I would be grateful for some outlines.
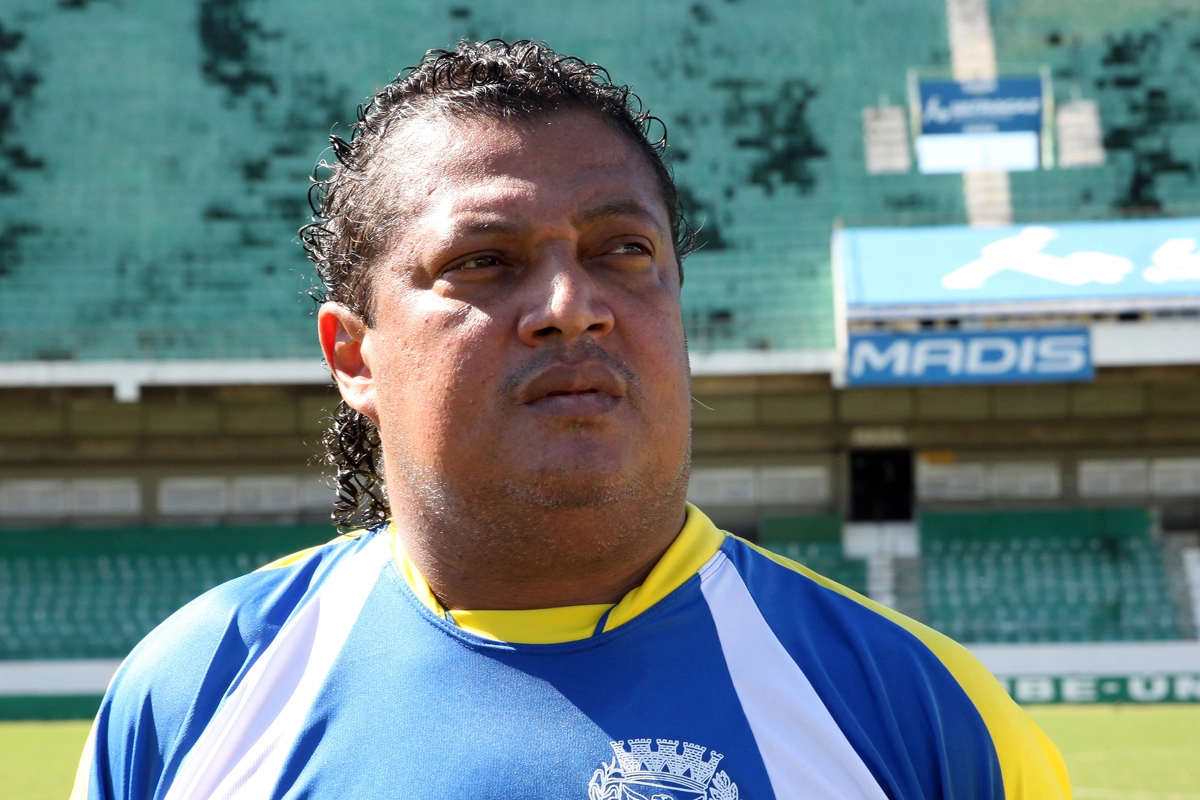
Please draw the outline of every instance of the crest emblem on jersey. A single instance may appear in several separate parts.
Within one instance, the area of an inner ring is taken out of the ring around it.
[[[632,739],[627,741],[610,742],[615,757],[595,771],[588,788],[588,800],[738,800],[738,788],[725,772],[716,770],[722,755],[695,744],[663,739]]]

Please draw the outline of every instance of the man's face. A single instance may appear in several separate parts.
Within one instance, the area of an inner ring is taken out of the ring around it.
[[[604,121],[579,112],[561,112],[518,124],[483,118],[411,122],[390,146],[397,208],[404,209],[384,255],[372,268],[372,326],[360,330],[363,375],[341,385],[349,401],[377,420],[383,440],[390,496],[395,511],[405,504],[405,496],[436,513],[437,505],[504,501],[545,509],[581,508],[640,498],[682,497],[689,455],[690,403],[687,356],[680,310],[680,279],[665,206],[652,170],[642,154]],[[323,341],[337,339],[329,320],[322,317]]]

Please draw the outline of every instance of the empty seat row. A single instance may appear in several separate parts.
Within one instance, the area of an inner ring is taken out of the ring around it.
[[[923,562],[926,611],[930,624],[962,642],[1004,642],[1158,640],[1179,638],[1180,629],[1159,544],[1149,536],[1036,538],[1008,537],[937,540],[926,546]]]

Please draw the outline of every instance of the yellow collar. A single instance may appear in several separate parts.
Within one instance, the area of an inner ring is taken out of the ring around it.
[[[526,610],[453,610],[448,613],[439,603],[425,580],[400,544],[394,523],[388,527],[389,541],[397,568],[416,597],[432,612],[455,623],[464,630],[484,638],[526,644],[547,644],[579,640],[592,636],[604,613],[609,612],[603,630],[608,631],[628,622],[657,603],[694,575],[720,548],[726,536],[695,506],[688,504],[685,524],[675,540],[653,568],[642,585],[631,590],[614,606],[602,604]]]

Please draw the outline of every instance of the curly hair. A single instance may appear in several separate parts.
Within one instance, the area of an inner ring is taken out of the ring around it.
[[[325,180],[314,179],[308,195],[314,218],[300,230],[301,242],[323,285],[316,298],[340,303],[372,325],[371,265],[386,248],[393,229],[403,222],[389,207],[388,160],[381,156],[388,137],[408,121],[436,115],[465,118],[486,117],[503,120],[530,120],[563,110],[585,111],[609,123],[641,152],[652,169],[669,216],[670,229],[682,280],[682,261],[695,240],[680,211],[677,191],[664,158],[667,135],[662,121],[644,111],[641,101],[628,86],[615,84],[602,66],[559,55],[543,43],[523,40],[510,43],[495,39],[480,43],[461,41],[454,50],[429,50],[417,65],[403,72],[360,109],[348,141],[336,135],[329,137],[336,162],[317,164],[326,174]],[[384,481],[384,467],[379,434],[371,420],[342,402],[324,436],[324,462],[335,469],[337,494],[332,518],[339,528],[371,527],[385,522],[390,514]],[[657,125],[662,134],[652,140],[650,130]]]

